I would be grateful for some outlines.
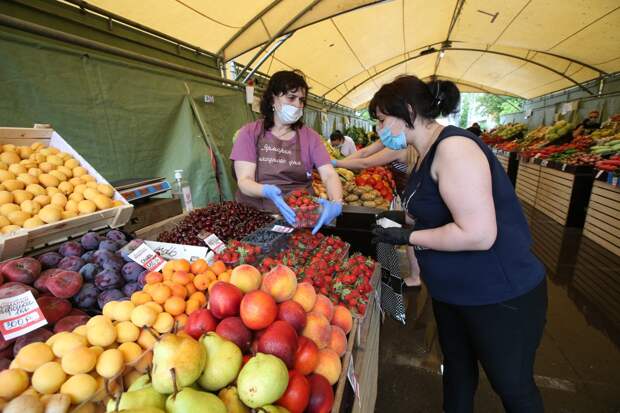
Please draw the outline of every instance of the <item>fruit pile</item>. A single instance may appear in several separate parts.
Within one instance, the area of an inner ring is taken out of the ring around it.
[[[617,176],[620,175],[620,155],[613,155],[610,159],[606,160],[602,160],[596,163],[595,165],[597,169],[605,171],[610,172]]]
[[[305,190],[295,190],[288,194],[285,198],[286,203],[295,211],[296,217],[295,228],[310,228],[316,226],[322,211],[321,205]]]
[[[229,201],[217,204],[211,204],[204,208],[194,210],[187,216],[174,228],[159,235],[157,241],[198,246],[205,246],[204,240],[197,235],[204,231],[215,234],[224,242],[234,239],[240,239],[273,220],[269,215],[249,206],[234,202]]]
[[[353,325],[352,315],[343,305],[335,305],[307,283],[298,283],[296,274],[289,267],[277,266],[264,275],[251,265],[242,265],[228,271],[221,261],[210,267],[201,259],[191,264],[183,260],[168,262],[161,273],[150,272],[145,277],[145,290],[135,292],[129,301],[109,301],[104,307],[103,314],[89,319],[86,323],[28,344],[20,349],[8,368],[0,372],[0,397],[6,404],[3,411],[68,412],[72,407],[84,411],[94,411],[105,402],[108,411],[180,412],[203,411],[222,413],[234,411],[249,412],[250,408],[273,412],[314,413],[330,411],[334,402],[333,385],[338,381],[342,369],[341,358],[347,350],[347,335]],[[191,300],[196,300],[196,308],[188,310]]]
[[[565,136],[571,132],[573,128],[571,124],[565,120],[560,120],[555,123],[548,129],[545,135],[546,142],[552,142],[560,138]]]
[[[524,133],[527,132],[527,125],[520,123],[508,123],[510,124],[501,125],[496,128],[492,133],[494,135],[499,137],[503,140],[509,140],[516,139],[523,136]]]
[[[0,233],[7,234],[22,228],[33,228],[121,205],[120,201],[113,200],[114,190],[109,184],[97,183],[95,178],[74,158],[68,153],[60,152],[57,148],[47,147],[40,143],[35,143],[30,146],[17,146],[10,144],[2,145],[0,155]]]

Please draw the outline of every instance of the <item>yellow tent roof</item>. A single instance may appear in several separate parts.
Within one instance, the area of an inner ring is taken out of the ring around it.
[[[367,103],[379,86],[404,73],[413,74],[426,79],[434,76],[455,81],[463,91],[481,91],[532,98],[572,86],[620,70],[620,5],[617,0],[565,0],[561,2],[548,0],[439,0],[432,2],[420,0],[207,0],[142,0],[138,1],[88,0],[91,4],[221,56],[224,61],[234,60],[241,64],[258,61],[284,34],[293,33],[260,67],[261,72],[269,74],[282,69],[297,68],[306,73],[314,93],[350,107],[358,107]]]

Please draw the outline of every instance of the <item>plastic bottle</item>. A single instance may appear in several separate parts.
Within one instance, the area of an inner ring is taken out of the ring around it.
[[[172,190],[172,196],[176,199],[180,199],[182,207],[184,213],[190,212],[193,210],[193,206],[191,190],[189,183],[184,179],[183,174],[183,170],[175,170],[174,173],[175,182],[174,182]]]

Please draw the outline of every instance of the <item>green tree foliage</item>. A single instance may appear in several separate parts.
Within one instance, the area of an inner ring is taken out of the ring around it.
[[[482,113],[491,116],[498,123],[501,115],[519,112],[523,110],[523,106],[524,100],[520,98],[511,97],[488,94],[481,94],[477,100],[479,106]]]
[[[468,128],[468,118],[470,110],[471,104],[471,95],[472,94],[469,93],[461,95],[460,119],[459,120],[459,127],[464,128]]]

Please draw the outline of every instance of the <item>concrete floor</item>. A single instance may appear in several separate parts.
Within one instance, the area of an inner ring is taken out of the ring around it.
[[[620,258],[609,253],[591,241],[581,236],[580,231],[564,228],[541,214],[526,208],[534,240],[533,251],[547,266],[549,299],[548,321],[536,361],[535,372],[547,412],[569,413],[620,412]],[[416,308],[425,295],[418,290],[410,290],[406,292],[407,306],[407,322],[405,326],[387,317],[381,329],[379,388],[375,411],[384,413],[441,412],[442,391],[440,370],[441,355],[432,326],[432,312],[426,307],[416,321]],[[476,412],[490,413],[503,411],[500,401],[485,378],[482,374],[476,398]]]

